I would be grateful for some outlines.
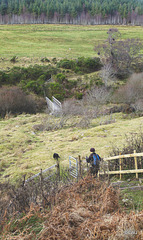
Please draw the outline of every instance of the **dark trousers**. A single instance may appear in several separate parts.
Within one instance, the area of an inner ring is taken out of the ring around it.
[[[97,176],[99,168],[97,166],[94,166],[90,167],[90,172],[92,175],[96,175]]]

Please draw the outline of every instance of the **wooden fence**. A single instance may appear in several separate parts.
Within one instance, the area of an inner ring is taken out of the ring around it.
[[[138,169],[138,161],[137,157],[143,157],[143,153],[136,153],[136,150],[134,150],[134,153],[130,154],[120,155],[107,158],[102,159],[105,161],[111,161],[119,159],[119,170],[115,171],[109,171],[109,169],[108,167],[107,173],[108,175],[113,174],[118,174],[120,175],[120,179],[122,178],[122,174],[134,173],[136,174],[136,178],[138,178],[138,173],[143,173],[143,169]],[[123,170],[122,164],[122,160],[127,158],[134,158],[134,163],[135,169],[129,170],[130,169],[126,170]],[[104,174],[106,173],[102,171],[100,172],[98,173],[100,174]]]
[[[134,153],[130,154],[121,155],[105,158],[103,160],[104,163],[107,162],[107,169],[103,171],[101,170],[99,171],[98,176],[101,175],[107,174],[109,175],[116,174],[114,175],[118,174],[120,175],[120,179],[122,178],[122,174],[135,173],[136,175],[137,180],[138,178],[138,173],[143,173],[143,169],[138,169],[138,161],[137,157],[143,157],[143,153],[136,153],[136,150],[134,150]],[[24,178],[24,183],[26,183],[30,181],[39,176],[41,180],[43,174],[47,172],[50,173],[51,170],[55,168],[56,168],[56,173],[60,181],[60,165],[58,160],[57,159],[57,164],[55,164],[52,166],[42,171],[42,168],[40,172],[35,175],[31,177],[26,180]],[[84,161],[81,160],[81,156],[79,155],[77,160],[78,164],[77,169],[78,172],[76,177],[77,177],[78,181],[82,176],[84,171],[83,168],[86,169],[86,171],[88,171],[88,164]],[[129,170],[123,170],[122,162],[124,158],[125,159],[127,158],[134,158],[134,163],[135,169]],[[119,158],[119,170],[111,171],[109,171],[109,166],[108,166],[109,161],[111,161],[118,160]],[[45,180],[49,178],[53,175],[53,173],[44,178],[44,180]],[[85,168],[84,168],[86,163],[87,165],[87,167]]]

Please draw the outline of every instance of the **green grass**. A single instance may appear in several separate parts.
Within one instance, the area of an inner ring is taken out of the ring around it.
[[[138,190],[124,189],[126,190],[122,190],[120,195],[123,200],[125,200],[125,202],[121,201],[120,200],[120,204],[122,208],[123,209],[127,212],[134,211],[142,211],[143,207],[143,192],[142,190]]]
[[[93,26],[65,25],[54,25],[46,24],[44,25],[0,25],[0,56],[5,59],[0,61],[0,68],[4,67],[6,64],[9,68],[11,63],[7,64],[11,58],[16,55],[19,61],[19,66],[26,61],[32,63],[36,61],[39,62],[39,58],[44,57],[53,58],[51,57],[62,58],[76,58],[80,56],[91,57],[96,55],[94,48],[96,44],[100,43],[107,38],[107,30],[112,27],[113,28],[118,28],[122,35],[122,38],[139,38],[143,41],[143,28],[139,26],[111,26],[107,25],[105,26],[97,25]]]
[[[120,189],[120,194],[119,203],[122,210],[128,213],[131,211],[136,211],[134,212],[141,211],[143,208],[143,193],[142,189],[143,185],[143,182],[141,182],[137,179],[136,179],[134,174],[130,174],[126,175],[122,175],[122,180],[119,179],[119,176],[116,175],[109,180],[116,185],[112,185],[114,186],[118,186]],[[140,175],[139,178],[142,178],[142,175]]]
[[[46,131],[40,132],[34,131],[33,126],[36,124],[40,124],[49,119],[49,116],[45,114],[29,115],[23,115],[25,114],[0,121],[0,161],[1,159],[0,178],[1,181],[9,180],[16,183],[25,173],[27,178],[34,174],[39,172],[41,168],[44,169],[54,164],[53,153],[58,152],[60,156],[60,160],[63,166],[67,166],[68,162],[69,156],[78,157],[79,154],[84,160],[86,156],[90,154],[89,149],[93,146],[101,157],[107,157],[109,154],[113,144],[117,145],[121,149],[125,138],[125,134],[132,132],[137,132],[143,122],[143,117],[132,119],[131,120],[122,118],[122,114],[114,114],[113,117],[116,121],[114,123],[106,125],[100,125],[101,119],[104,124],[104,117],[92,120],[91,127],[87,129],[73,128],[68,126],[63,129],[55,131]]]

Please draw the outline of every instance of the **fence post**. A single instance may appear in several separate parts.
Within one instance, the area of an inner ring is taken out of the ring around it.
[[[41,185],[42,183],[43,178],[42,175],[42,168],[40,171],[40,176],[39,174],[40,180]]]
[[[138,157],[134,156],[135,168],[137,171],[138,167],[137,162],[137,158]],[[136,177],[138,180],[138,173],[136,173]],[[136,154],[136,150],[134,150],[134,154]]]
[[[43,182],[42,169],[40,171],[40,176],[39,174],[40,179],[40,183],[41,191],[41,195],[43,198]]]
[[[108,182],[110,178],[109,173],[109,164],[110,162],[108,160],[108,167],[107,165],[108,171]]]
[[[58,158],[57,160],[57,175],[60,182],[60,166]]]
[[[25,185],[25,182],[26,174],[24,174],[23,177],[22,187],[26,186]]]
[[[78,174],[79,172],[79,180],[81,178],[82,174],[82,162],[80,154],[78,157],[79,169]]]
[[[123,159],[119,158],[119,163],[120,171],[122,170],[122,160]],[[121,173],[120,172],[120,179],[121,181],[122,177]],[[118,154],[121,155],[121,154],[122,153]]]

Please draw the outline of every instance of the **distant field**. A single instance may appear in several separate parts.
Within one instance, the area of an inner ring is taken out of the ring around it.
[[[0,58],[10,58],[16,55],[17,57],[21,58],[25,57],[29,58],[50,57],[54,57],[58,58],[60,57],[75,58],[81,56],[89,57],[95,56],[94,47],[98,42],[101,42],[107,38],[107,30],[110,28],[118,28],[121,33],[123,38],[140,38],[143,42],[143,27],[137,26],[118,26],[100,25],[90,26],[68,25],[54,25],[48,24],[42,25],[0,25]]]

